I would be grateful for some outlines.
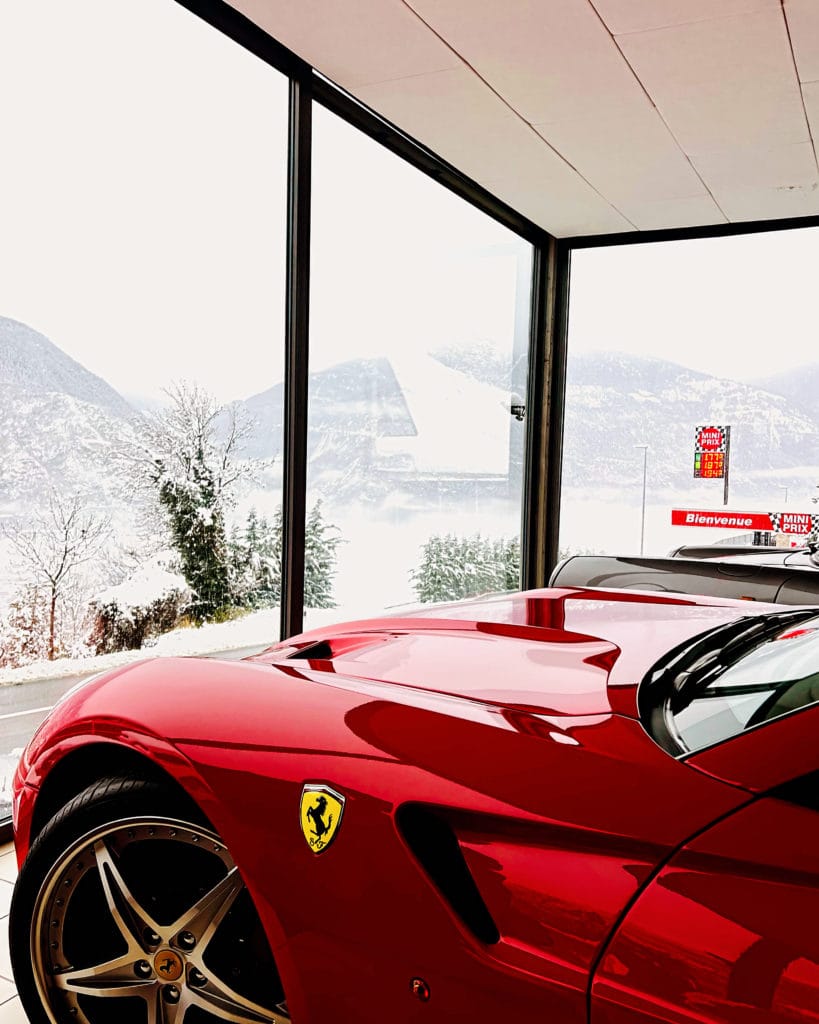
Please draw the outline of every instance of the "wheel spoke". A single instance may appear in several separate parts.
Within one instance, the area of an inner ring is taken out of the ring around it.
[[[148,999],[148,1019],[147,1024],[180,1024],[184,1019],[186,1011],[191,1004],[188,991],[183,990],[178,1001],[172,1002],[166,998],[161,987],[158,987],[154,996]]]
[[[142,979],[135,975],[133,956],[127,955],[95,966],[77,969],[71,969],[55,972],[51,978],[56,988],[75,994],[122,997],[136,995],[145,996],[147,987],[156,986],[156,981],[150,978]]]
[[[196,960],[201,963],[201,956],[244,885],[237,868],[233,867],[224,878],[203,896],[184,914],[172,926],[171,933],[175,935],[184,932],[190,933],[195,941],[197,953]]]
[[[211,978],[201,987],[188,989],[190,1004],[215,1014],[220,1018],[238,1024],[283,1024],[290,1019],[284,1015],[253,1002],[240,995],[218,979]]]
[[[101,839],[94,844],[94,853],[108,908],[118,929],[128,945],[129,952],[134,953],[138,951],[148,952],[150,947],[144,936],[150,931],[158,936],[162,936],[162,929],[140,905],[133,895],[122,877],[110,851]]]
[[[157,987],[155,992],[148,994],[146,999],[147,1015],[147,1020],[146,1024],[161,1024],[162,1020],[160,1015],[161,1011],[160,1002],[161,998],[161,994]]]

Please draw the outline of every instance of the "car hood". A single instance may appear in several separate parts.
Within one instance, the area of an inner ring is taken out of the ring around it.
[[[331,675],[364,684],[400,686],[513,710],[544,715],[585,716],[614,712],[636,717],[636,686],[660,656],[690,638],[751,612],[746,602],[648,593],[563,588],[493,596],[414,611],[410,617],[385,617],[315,630],[289,640],[247,660],[285,666]],[[776,607],[754,603],[754,615]]]

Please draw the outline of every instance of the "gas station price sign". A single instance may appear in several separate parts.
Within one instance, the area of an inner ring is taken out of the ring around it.
[[[694,466],[694,478],[724,478],[724,465],[725,457],[724,453],[716,452],[707,452],[703,453],[695,453]]]
[[[729,428],[724,426],[703,425],[695,427],[694,472],[694,478],[724,478],[726,474],[726,465],[729,440]]]

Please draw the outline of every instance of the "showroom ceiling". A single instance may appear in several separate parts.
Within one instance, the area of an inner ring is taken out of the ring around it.
[[[819,0],[298,0],[230,0],[233,6],[325,75],[546,230],[560,237],[819,215],[819,175],[814,139],[819,132]]]

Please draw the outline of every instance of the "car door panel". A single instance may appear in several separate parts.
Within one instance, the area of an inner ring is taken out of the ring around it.
[[[665,866],[638,897],[608,945],[593,979],[591,1024],[635,1024],[642,1021],[711,1022],[722,1024],[782,1024],[819,1018],[819,813],[814,809],[772,797],[764,797],[736,811],[689,842]]]
[[[819,705],[811,705],[751,729],[726,741],[696,752],[685,759],[687,764],[713,777],[756,793],[763,793],[819,769],[819,754],[815,740],[819,734]]]

